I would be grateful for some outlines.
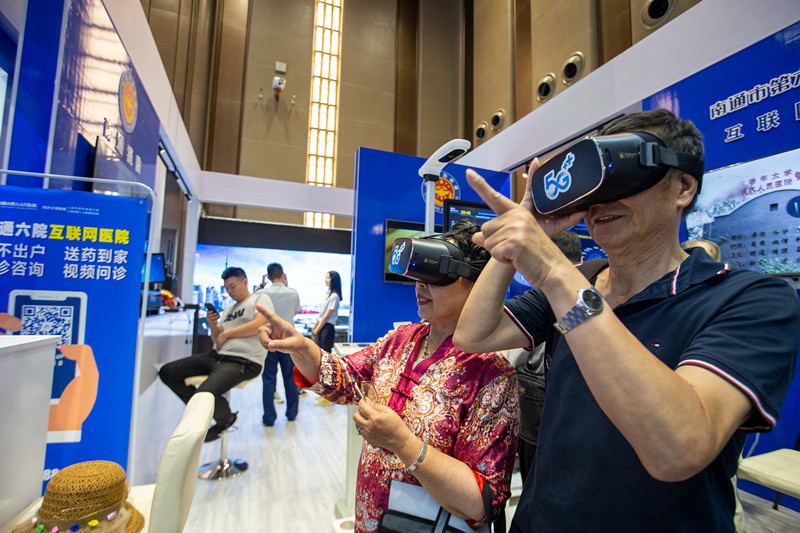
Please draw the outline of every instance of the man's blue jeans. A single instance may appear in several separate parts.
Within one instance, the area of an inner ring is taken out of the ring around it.
[[[274,404],[274,395],[276,388],[277,373],[278,365],[280,365],[283,379],[286,398],[286,416],[289,421],[295,420],[298,412],[299,396],[299,390],[294,381],[294,364],[289,354],[270,351],[267,356],[262,376],[263,386],[262,396],[264,412],[262,422],[268,426],[273,426],[277,416]]]

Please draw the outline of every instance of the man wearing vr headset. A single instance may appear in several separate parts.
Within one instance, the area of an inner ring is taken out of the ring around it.
[[[459,221],[451,230],[437,238],[396,240],[391,269],[416,281],[416,299],[423,322],[400,326],[365,349],[341,358],[322,350],[274,313],[259,308],[270,324],[261,329],[260,340],[269,351],[289,352],[295,364],[295,382],[337,404],[359,404],[353,418],[358,432],[365,440],[357,472],[355,532],[374,532],[383,511],[387,509],[391,479],[422,486],[440,505],[455,516],[479,524],[487,514],[486,500],[494,517],[499,516],[509,495],[518,435],[517,382],[513,368],[499,353],[465,353],[453,346],[451,338],[463,306],[476,278],[489,259],[489,253],[471,240],[479,228],[469,221]]]
[[[592,144],[597,146],[595,171],[579,168],[586,153],[574,145],[545,164],[556,164],[543,175],[533,175],[521,205],[499,195],[475,172],[467,172],[470,184],[500,216],[484,224],[474,239],[494,256],[473,288],[453,338],[456,345],[469,352],[549,343],[546,397],[534,467],[525,485],[510,531],[734,531],[734,488],[731,483],[747,432],[772,430],[793,376],[800,330],[800,301],[782,280],[714,262],[700,247],[685,253],[678,243],[682,217],[694,204],[702,176],[698,162],[703,153],[701,135],[690,121],[680,121],[668,111],[657,110],[627,115],[609,124]],[[608,264],[587,280],[557,249],[547,236],[577,223],[582,216],[593,239],[608,253]],[[505,290],[516,268],[536,288],[504,303]],[[605,194],[603,180],[611,176],[616,192],[613,196],[592,196],[592,189]],[[545,194],[548,184],[566,194],[562,199],[545,207],[543,199],[558,200],[558,194]],[[637,162],[618,173],[622,158]],[[584,188],[570,197],[571,184]],[[660,167],[661,179],[653,179]]]

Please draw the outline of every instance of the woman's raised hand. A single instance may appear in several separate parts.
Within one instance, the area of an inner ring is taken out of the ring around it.
[[[293,325],[283,319],[275,313],[270,311],[260,304],[256,304],[256,308],[259,313],[267,319],[267,324],[263,326],[259,327],[259,341],[267,350],[288,353],[300,351],[304,347],[307,340],[304,336],[294,329]]]

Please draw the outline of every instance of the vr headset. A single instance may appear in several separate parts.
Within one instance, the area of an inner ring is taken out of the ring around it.
[[[475,282],[481,271],[465,262],[463,254],[460,249],[448,241],[437,238],[425,238],[421,239],[405,238],[399,238],[394,241],[389,267],[390,271],[414,280],[430,284],[443,286],[451,284],[461,276]]]
[[[586,209],[591,205],[619,200],[650,188],[664,178],[670,168],[676,168],[697,178],[699,193],[705,166],[703,160],[691,154],[675,152],[656,136],[643,131],[605,136],[588,137],[563,150],[539,167],[530,178],[534,204],[537,211],[544,215],[565,215]]]

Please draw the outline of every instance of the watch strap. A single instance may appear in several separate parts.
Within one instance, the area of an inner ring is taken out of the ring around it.
[[[590,317],[602,311],[603,307],[603,302],[602,295],[593,287],[589,287],[591,288],[578,290],[578,298],[575,304],[561,319],[554,323],[554,327],[563,335],[570,331]],[[599,306],[595,310],[591,303],[587,302],[586,298],[586,294],[590,294],[599,299]]]
[[[554,324],[555,328],[563,335],[585,320],[590,316],[584,308],[576,304],[567,314]]]

